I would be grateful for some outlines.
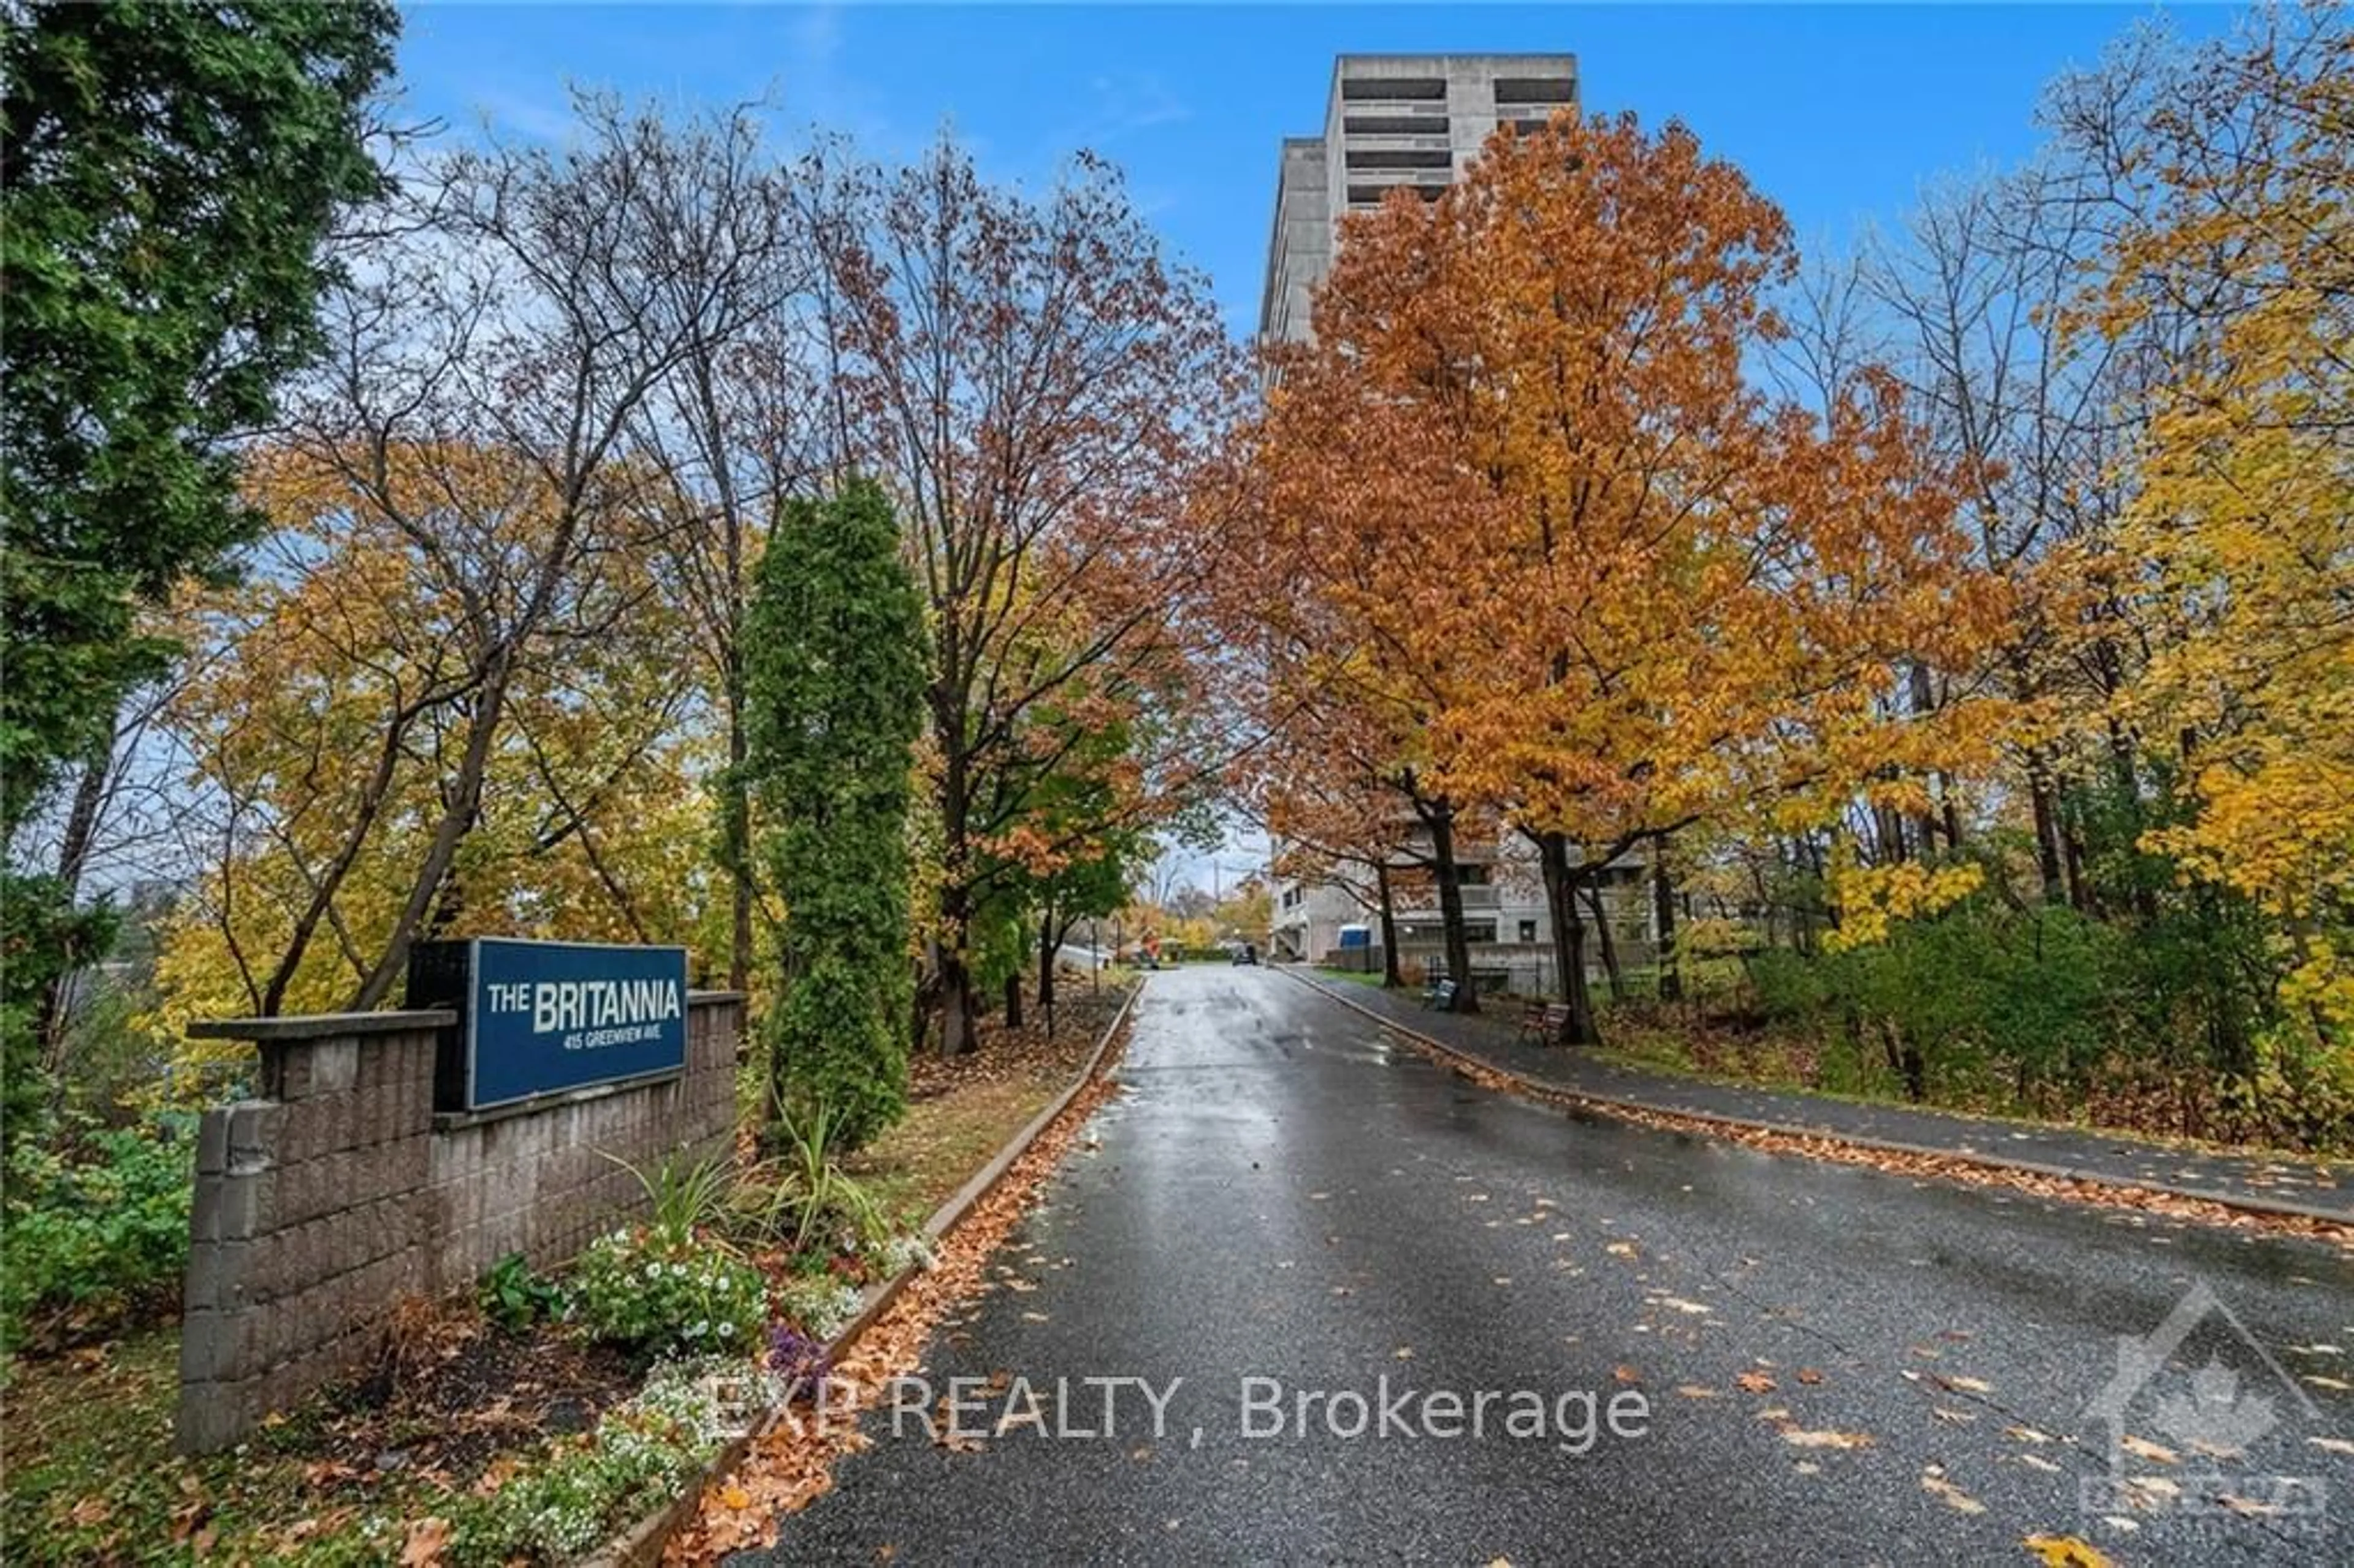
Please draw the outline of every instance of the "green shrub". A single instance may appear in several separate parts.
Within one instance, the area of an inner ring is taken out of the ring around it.
[[[653,1354],[751,1353],[766,1319],[766,1284],[758,1269],[725,1251],[649,1226],[614,1231],[592,1243],[578,1263],[571,1285],[580,1320],[594,1336]]]
[[[852,1249],[885,1239],[889,1230],[881,1204],[864,1186],[843,1171],[834,1158],[845,1118],[821,1100],[779,1116],[770,1136],[780,1153],[748,1173],[731,1198],[726,1224],[730,1233],[753,1243],[803,1252],[816,1240]]]
[[[7,1172],[5,1206],[0,1216],[0,1340],[12,1346],[41,1317],[70,1310],[106,1322],[175,1295],[187,1255],[195,1145],[187,1118],[170,1118],[151,1128],[90,1131],[47,1145],[20,1141]]]
[[[1748,976],[1761,1011],[1769,1020],[1814,1022],[1825,1012],[1831,995],[1825,959],[1778,947],[1756,954],[1748,963]]]
[[[506,1255],[484,1275],[477,1296],[484,1315],[500,1326],[516,1332],[528,1328],[539,1318],[557,1316],[563,1304],[563,1292],[554,1283],[534,1273],[521,1253]]]
[[[450,1547],[459,1563],[504,1563],[517,1560],[548,1563],[577,1562],[635,1519],[684,1492],[733,1435],[727,1414],[705,1380],[713,1362],[678,1362],[657,1369],[640,1393],[607,1411],[587,1438],[557,1446],[544,1461],[511,1479],[489,1499],[469,1501],[458,1510]]]

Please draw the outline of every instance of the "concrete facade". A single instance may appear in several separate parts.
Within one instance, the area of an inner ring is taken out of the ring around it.
[[[562,1262],[644,1202],[640,1183],[615,1158],[644,1169],[676,1152],[697,1160],[726,1154],[734,1138],[737,1044],[742,1030],[743,999],[730,993],[699,993],[690,998],[686,1065],[672,1075],[484,1113],[436,1114],[433,1099],[437,1037],[454,1015],[434,1011],[233,1021],[197,1026],[192,1033],[254,1042],[261,1055],[261,1097],[207,1112],[201,1126],[184,1303],[177,1439],[186,1452],[210,1452],[238,1442],[268,1414],[370,1364],[394,1304],[468,1287],[502,1257],[519,1252],[538,1268]]]
[[[1464,173],[1500,124],[1539,129],[1553,112],[1578,108],[1578,71],[1574,54],[1341,55],[1335,58],[1320,133],[1283,142],[1259,327],[1264,343],[1306,342],[1312,336],[1312,293],[1332,267],[1345,216],[1374,208],[1397,186],[1433,198]],[[1496,842],[1459,844],[1466,918],[1475,934],[1474,966],[1484,972],[1506,971],[1515,990],[1549,990],[1551,927],[1526,841],[1508,832]],[[1371,876],[1275,882],[1272,948],[1277,957],[1322,962],[1336,948],[1341,925],[1362,923],[1378,927],[1378,902]],[[1401,874],[1393,901],[1402,962],[1417,972],[1442,951],[1436,890]],[[1605,896],[1624,962],[1649,962],[1647,905],[1614,886]],[[1402,844],[1420,831],[1403,823]]]
[[[1570,54],[1467,54],[1463,55],[1343,55],[1336,57],[1321,132],[1283,142],[1259,329],[1266,342],[1300,342],[1311,336],[1311,291],[1331,270],[1342,217],[1377,207],[1393,188],[1403,185],[1431,197],[1462,174],[1500,123],[1539,128],[1554,111],[1577,108],[1577,59]]]

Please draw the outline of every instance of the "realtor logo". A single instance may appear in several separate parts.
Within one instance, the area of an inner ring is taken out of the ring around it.
[[[2296,1425],[2318,1424],[2321,1414],[2306,1394],[2204,1281],[2195,1283],[2159,1325],[2145,1336],[2119,1336],[2116,1372],[2082,1414],[2108,1426],[2109,1474],[2084,1478],[2079,1499],[2085,1512],[2129,1531],[2156,1514],[2171,1520],[2264,1520],[2274,1529],[2318,1529],[2326,1509],[2326,1483],[2318,1478],[2274,1474],[2265,1456],[2285,1446]]]

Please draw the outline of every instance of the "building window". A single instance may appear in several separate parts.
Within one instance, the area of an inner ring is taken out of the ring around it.
[[[1458,886],[1489,885],[1491,880],[1492,866],[1483,863],[1458,863],[1454,868],[1455,880]]]
[[[1497,938],[1497,925],[1493,919],[1468,919],[1463,923],[1467,943],[1473,944],[1493,944]]]
[[[1533,944],[1537,939],[1537,922],[1533,919],[1524,918],[1518,921],[1518,940],[1523,944]]]
[[[1566,77],[1543,78],[1497,78],[1493,86],[1494,101],[1500,106],[1542,103],[1573,103],[1576,96],[1575,78]]]

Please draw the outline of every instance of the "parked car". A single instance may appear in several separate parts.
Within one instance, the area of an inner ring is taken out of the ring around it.
[[[1235,965],[1257,965],[1258,959],[1255,944],[1245,943],[1236,946],[1230,950],[1230,962]]]

